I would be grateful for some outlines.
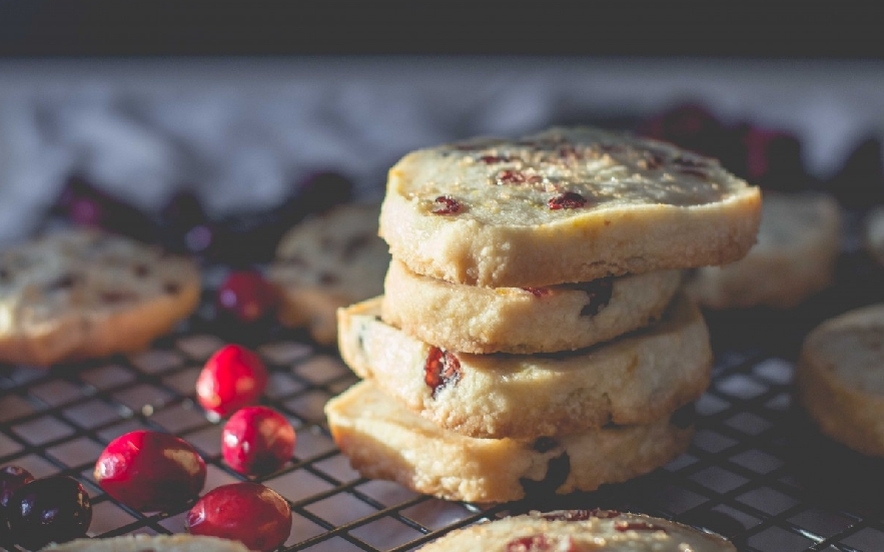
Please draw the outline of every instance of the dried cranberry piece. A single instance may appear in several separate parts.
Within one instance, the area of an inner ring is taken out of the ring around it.
[[[454,354],[444,351],[437,347],[432,347],[425,364],[425,384],[432,389],[432,397],[436,398],[440,390],[450,385],[456,385],[461,377],[460,363]]]
[[[548,205],[551,210],[570,209],[574,209],[582,207],[586,204],[587,200],[582,196],[574,192],[566,192],[548,199]]]
[[[483,155],[478,158],[478,161],[489,165],[503,163],[511,161],[509,157],[505,156],[491,155]]]
[[[590,282],[574,285],[574,287],[586,293],[589,299],[587,304],[580,311],[580,316],[594,316],[608,305],[612,296],[613,282],[613,278],[602,278]]]
[[[449,196],[445,195],[437,197],[434,201],[431,211],[433,214],[446,215],[456,214],[460,212],[462,208],[461,203],[456,199]]]
[[[570,474],[570,457],[565,451],[562,454],[549,460],[547,466],[547,471],[543,479],[539,481],[523,478],[519,480],[520,484],[525,492],[526,496],[535,498],[554,495],[556,491],[567,479]]]
[[[536,174],[526,174],[525,172],[511,169],[501,170],[496,176],[495,180],[498,185],[538,184],[543,182],[543,176]]]
[[[552,551],[579,552],[576,544],[570,536],[565,537],[564,540],[556,538],[550,538],[543,534],[520,537],[509,542],[507,542],[505,552],[541,552]],[[567,544],[567,548],[563,548],[562,544]]]
[[[621,532],[631,531],[629,530],[638,531],[661,531],[666,532],[666,529],[660,526],[644,521],[627,521],[618,521],[614,523],[614,529]]]
[[[537,297],[542,297],[550,295],[551,291],[547,288],[531,287],[521,288]]]

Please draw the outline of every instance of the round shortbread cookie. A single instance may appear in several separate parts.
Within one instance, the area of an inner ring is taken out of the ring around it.
[[[590,510],[565,510],[529,513],[476,524],[453,531],[419,548],[419,552],[529,552],[533,551],[602,552],[736,552],[736,548],[724,538],[675,522],[642,514],[628,513],[611,510],[594,509]]]
[[[380,233],[390,246],[392,256],[404,262],[413,272],[457,283],[493,287],[538,287],[649,271],[725,264],[741,258],[754,243],[761,213],[760,191],[725,171],[718,162],[660,142],[592,128],[555,128],[517,140],[482,138],[415,151],[405,156],[390,170],[380,217]]]
[[[60,362],[138,351],[193,312],[199,302],[201,285],[198,267],[191,259],[166,254],[159,249],[124,237],[90,230],[68,230],[35,239],[0,252],[0,361],[45,366]]]
[[[682,275],[680,271],[658,271],[616,278],[605,278],[591,282],[538,288],[489,288],[456,284],[415,274],[394,258],[386,275],[382,313],[384,321],[426,342],[448,350],[475,353],[509,352],[516,353],[556,352],[584,348],[613,338],[646,325],[659,318],[680,286]]]
[[[831,196],[820,193],[785,194],[765,191],[763,202],[762,217],[757,242],[743,259],[721,267],[700,267],[687,278],[685,289],[701,306],[715,309],[742,308],[761,306],[777,308],[792,308],[833,283],[836,263],[840,251],[841,233],[841,217],[839,205]]]
[[[269,268],[268,276],[281,292],[282,302],[278,311],[280,321],[287,326],[307,326],[313,338],[321,344],[333,344],[337,337],[336,309],[382,293],[385,273],[390,260],[387,244],[377,236],[378,228],[379,204],[343,204],[326,213],[306,220],[293,228],[282,238],[276,253],[276,258]]]
[[[884,304],[877,304],[850,311],[825,321],[809,333],[802,346],[796,370],[796,383],[801,404],[823,433],[853,449],[868,455],[884,456]]]
[[[158,535],[154,536],[141,534],[106,538],[89,538],[79,539],[62,544],[51,545],[43,549],[47,551],[64,552],[84,552],[88,551],[101,552],[249,552],[241,542],[213,537],[180,534],[176,535]]]
[[[370,381],[363,381],[328,402],[324,410],[335,442],[354,468],[367,478],[393,480],[415,491],[447,499],[478,502],[504,502],[531,496],[596,490],[602,484],[622,482],[649,472],[665,464],[687,449],[693,433],[692,425],[682,423],[687,416],[667,416],[651,424],[604,428],[562,437],[543,437],[525,440],[501,439],[476,439],[446,430],[415,414],[385,394]]]
[[[567,353],[524,355],[499,354],[481,355],[447,351],[421,341],[379,320],[381,297],[339,310],[339,348],[343,359],[358,376],[374,380],[381,389],[417,413],[441,427],[473,437],[500,438],[528,438],[544,435],[559,435],[594,429],[609,423],[624,424],[649,423],[698,398],[708,386],[712,359],[708,330],[701,314],[688,300],[680,296],[657,324],[593,348]]]

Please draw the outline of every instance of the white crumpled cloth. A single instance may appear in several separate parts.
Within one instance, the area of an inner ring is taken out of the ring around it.
[[[726,122],[745,120],[794,131],[803,141],[807,167],[821,175],[833,170],[861,137],[880,134],[884,121],[884,74],[880,63],[711,61],[695,60],[613,60],[522,58],[317,58],[252,60],[25,60],[0,62],[0,242],[20,239],[36,228],[41,213],[55,200],[68,174],[79,171],[102,188],[154,213],[175,189],[191,185],[214,215],[273,206],[284,198],[297,180],[316,170],[335,169],[355,179],[359,197],[381,197],[387,168],[411,149],[480,134],[511,135],[537,130],[554,123],[578,123],[620,114],[647,115],[682,100],[701,100]]]

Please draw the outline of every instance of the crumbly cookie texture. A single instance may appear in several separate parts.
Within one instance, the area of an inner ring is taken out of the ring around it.
[[[79,539],[62,544],[50,545],[42,550],[48,551],[65,552],[84,552],[88,551],[101,552],[248,552],[247,548],[240,542],[213,537],[188,535],[160,535],[154,536],[141,534],[108,538],[89,538]]]
[[[680,296],[657,324],[597,347],[567,353],[524,355],[499,354],[479,355],[444,350],[414,338],[379,320],[381,298],[372,299],[339,311],[339,349],[345,362],[360,377],[374,380],[381,389],[413,411],[441,427],[473,437],[498,438],[528,438],[544,435],[559,435],[598,428],[611,422],[618,424],[649,423],[698,398],[708,387],[712,358],[707,327],[696,306]]]
[[[0,361],[45,366],[61,362],[137,351],[147,347],[152,340],[165,333],[194,310],[199,302],[201,283],[197,265],[190,259],[166,254],[157,248],[119,236],[91,230],[68,230],[38,238],[0,252]]]
[[[378,228],[379,204],[344,204],[326,213],[307,220],[291,229],[280,242],[275,259],[268,271],[269,278],[281,290],[282,302],[279,309],[280,322],[289,326],[307,326],[314,339],[323,344],[334,344],[337,334],[335,309],[380,294],[383,290],[383,281],[390,257],[386,243],[377,236]]]
[[[765,306],[782,309],[795,307],[811,296],[832,284],[841,241],[841,213],[837,202],[829,195],[811,192],[791,194],[764,192],[762,218],[757,242],[743,259],[721,267],[702,267],[687,278],[685,289],[702,306],[714,309],[743,308],[757,306]]]
[[[414,272],[456,283],[494,287],[536,287],[571,282],[586,282],[613,275],[723,264],[742,258],[754,243],[761,212],[760,191],[724,170],[718,162],[660,142],[587,127],[552,129],[516,140],[483,138],[414,151],[403,158],[390,170],[380,218],[380,232],[394,255]]]
[[[522,353],[555,352],[579,349],[609,340],[658,320],[681,284],[682,272],[676,270],[658,271],[615,278],[604,278],[591,282],[536,288],[490,288],[462,285],[415,274],[395,258],[391,263],[385,281],[382,315],[384,321],[423,341],[448,350],[481,354],[499,352]]]
[[[366,477],[396,481],[417,492],[434,495],[445,499],[479,502],[504,502],[535,495],[595,490],[602,484],[620,482],[639,476],[665,464],[685,450],[689,444],[693,431],[681,415],[667,416],[650,424],[606,428],[560,437],[543,437],[527,440],[499,439],[476,439],[445,430],[412,412],[385,394],[370,381],[362,381],[328,402],[325,411],[334,440],[353,467]]]
[[[478,523],[452,532],[420,548],[419,552],[510,552],[514,551],[611,552],[736,552],[736,548],[724,538],[675,522],[642,514],[597,509],[589,510],[564,510],[544,512],[533,511],[527,514]]]
[[[823,433],[853,449],[868,455],[884,456],[884,304],[877,304],[850,311],[826,321],[809,333],[802,346],[796,371],[796,381],[799,399],[804,408],[819,426]]]

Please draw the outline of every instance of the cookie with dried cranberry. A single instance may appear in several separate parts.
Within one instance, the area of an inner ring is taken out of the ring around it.
[[[809,333],[801,348],[796,370],[796,381],[800,402],[813,420],[817,423],[823,433],[855,450],[870,456],[884,456],[884,304],[876,304],[849,311],[823,322]]]
[[[46,366],[61,362],[132,352],[144,349],[156,338],[170,331],[177,323],[191,314],[198,304],[201,290],[200,275],[197,265],[188,258],[170,255],[158,248],[120,236],[91,230],[67,230],[36,238],[0,252],[0,362]]]
[[[214,537],[186,535],[148,535],[141,534],[106,538],[89,538],[79,539],[62,544],[52,545],[42,550],[58,552],[84,552],[88,551],[101,552],[248,552],[247,548],[240,542]]]
[[[452,500],[483,502],[505,502],[526,497],[596,490],[601,484],[622,482],[649,472],[669,462],[688,447],[693,431],[689,413],[680,411],[645,425],[612,426],[559,437],[536,437],[522,440],[508,439],[477,439],[446,430],[409,410],[386,394],[371,381],[362,381],[328,402],[325,411],[334,441],[356,470],[366,477],[395,481],[417,492]]]
[[[596,429],[610,422],[618,424],[649,423],[698,398],[708,386],[712,359],[707,327],[698,309],[685,298],[677,298],[658,323],[620,338],[588,349],[562,353],[519,355],[501,353],[479,355],[446,350],[417,339],[379,319],[381,297],[339,310],[339,349],[345,363],[360,377],[373,380],[382,390],[413,411],[440,427],[472,437],[495,438],[529,438],[541,435],[563,434]]]
[[[679,523],[648,515],[610,510],[593,509],[589,510],[564,510],[544,512],[533,511],[527,514],[478,523],[452,532],[420,548],[419,552],[487,552],[540,551],[650,552],[736,552],[734,545],[722,537]]]
[[[704,267],[693,272],[687,280],[685,290],[702,306],[712,309],[743,308],[761,306],[784,309],[794,307],[833,283],[836,263],[840,250],[842,233],[840,207],[830,195],[809,192],[792,194],[765,192],[758,241],[743,259],[721,267]]]
[[[604,278],[591,282],[534,288],[489,288],[457,284],[412,273],[403,263],[393,259],[387,272],[382,310],[383,321],[409,334],[443,349],[480,354],[498,352],[522,353],[555,352],[583,348],[605,341],[647,325],[661,316],[681,284],[681,270],[658,271],[615,278]]]
[[[377,236],[378,228],[379,204],[343,204],[326,213],[306,220],[291,229],[283,238],[278,246],[275,259],[268,271],[269,278],[281,292],[282,302],[279,308],[279,320],[287,326],[306,326],[315,340],[323,344],[334,344],[337,335],[336,318],[337,308],[378,295],[383,291],[384,276],[390,260],[387,244]]]
[[[761,199],[759,190],[724,170],[717,161],[660,142],[587,127],[552,129],[516,140],[482,138],[418,150],[405,156],[390,170],[380,217],[380,233],[390,246],[392,256],[404,262],[413,272],[456,283],[492,287],[538,287],[570,282],[589,282],[603,277],[660,270],[725,264],[742,258],[754,243],[760,217]]]

